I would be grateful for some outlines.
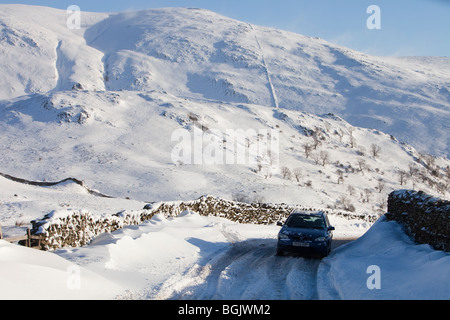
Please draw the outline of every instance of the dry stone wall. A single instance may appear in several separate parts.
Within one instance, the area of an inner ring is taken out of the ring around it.
[[[420,191],[404,190],[399,190],[390,194],[388,200],[388,212],[386,215],[389,220],[393,220],[399,222],[403,227],[406,233],[414,239],[417,243],[424,244],[430,244],[434,249],[439,250],[450,251],[450,201],[437,198],[426,194]]]
[[[112,215],[100,216],[95,216],[86,211],[69,212],[65,211],[54,211],[48,214],[41,219],[32,221],[32,235],[43,235],[41,242],[45,250],[51,250],[63,247],[79,247],[87,244],[96,236],[103,233],[113,232],[130,225],[137,225],[152,218],[155,214],[163,214],[166,218],[179,216],[184,211],[189,210],[204,216],[212,216],[225,218],[243,224],[260,224],[269,225],[285,219],[295,209],[306,211],[319,211],[318,209],[295,206],[284,204],[252,204],[230,201],[210,196],[203,196],[197,200],[184,202],[167,202],[148,205],[141,211],[124,211]],[[327,212],[350,219],[358,219],[373,222],[378,219],[378,215],[366,215],[347,212]]]

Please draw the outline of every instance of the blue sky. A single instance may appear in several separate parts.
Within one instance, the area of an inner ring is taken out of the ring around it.
[[[65,9],[70,5],[77,5],[84,11],[112,12],[162,7],[197,7],[211,10],[229,17],[259,25],[274,27],[299,33],[310,36],[314,36],[370,54],[405,56],[417,55],[450,56],[450,0],[276,0],[124,0],[48,0],[44,1],[0,1],[0,3],[17,3],[39,5]],[[370,15],[366,12],[369,5],[378,5],[381,10],[381,30],[369,30],[365,24]]]

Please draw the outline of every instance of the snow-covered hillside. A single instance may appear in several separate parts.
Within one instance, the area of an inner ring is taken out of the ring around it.
[[[4,173],[21,178],[39,181],[59,181],[70,176],[85,181],[86,185],[107,195],[144,201],[193,200],[205,194],[231,199],[245,193],[250,200],[256,199],[276,203],[284,202],[322,208],[335,207],[351,209],[360,212],[383,212],[388,193],[397,188],[414,187],[430,193],[447,195],[448,180],[447,173],[448,159],[422,156],[412,148],[398,142],[395,138],[376,130],[353,127],[341,118],[331,115],[316,116],[308,113],[247,104],[211,102],[189,100],[158,92],[98,92],[73,90],[18,98],[0,110],[0,144],[4,150],[0,165]],[[251,152],[252,148],[265,140],[275,144],[274,154],[270,158],[267,153]],[[226,131],[250,130],[242,141],[234,140]],[[207,155],[222,152],[223,164],[208,162]],[[246,153],[243,164],[239,164],[235,155],[241,146]],[[177,148],[184,147],[187,157],[179,158]],[[182,141],[174,134],[180,131],[188,137]],[[400,172],[407,172],[408,176],[401,181]],[[379,152],[373,153],[373,146],[379,147]],[[198,146],[200,159],[195,159]]]
[[[86,90],[100,90],[165,91],[180,97],[195,98],[262,105],[310,112],[315,114],[336,113],[355,126],[374,128],[393,135],[423,151],[444,156],[449,156],[448,144],[450,96],[450,59],[434,57],[400,58],[373,57],[317,39],[279,30],[250,25],[201,9],[170,8],[113,14],[81,13],[81,30],[70,30],[66,25],[68,15],[66,11],[34,6],[0,5],[1,34],[0,49],[4,58],[0,62],[0,70],[4,70],[0,90],[0,99],[11,99],[22,95],[69,89],[79,84]]]
[[[394,140],[409,141],[419,148],[445,155],[448,151],[448,58],[410,58],[400,59],[372,57],[316,39],[282,31],[254,26],[199,9],[172,8],[113,14],[81,13],[82,29],[72,30],[66,26],[67,11],[35,6],[0,5],[2,26],[0,70],[4,70],[0,88],[0,124],[1,172],[25,179],[58,181],[70,177],[78,178],[104,193],[143,201],[190,200],[205,194],[212,194],[226,198],[248,190],[258,198],[273,202],[301,203],[326,207],[338,205],[363,211],[381,210],[387,193],[400,185],[398,171],[423,172],[408,180],[409,186],[445,193],[449,183],[444,177],[448,162],[445,158],[431,159]],[[279,131],[279,154],[279,168],[288,167],[292,174],[290,178],[267,166],[267,155],[251,155],[248,159],[259,163],[240,165],[185,165],[171,157],[177,145],[173,133],[183,128],[193,136],[195,127],[202,129],[207,140],[214,136],[226,155],[237,151],[226,145],[227,130],[254,129],[255,137],[248,136],[247,149],[261,139],[261,130]],[[379,155],[371,156],[373,143],[381,149]],[[314,145],[314,150],[306,154],[304,145]],[[354,124],[375,129],[358,129]],[[381,131],[395,134],[392,138]]]

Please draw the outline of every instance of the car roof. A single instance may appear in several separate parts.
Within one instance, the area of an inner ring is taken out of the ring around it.
[[[291,212],[291,215],[305,215],[320,216],[324,216],[327,214],[323,211],[315,211],[311,212],[305,211],[299,211],[295,210]]]

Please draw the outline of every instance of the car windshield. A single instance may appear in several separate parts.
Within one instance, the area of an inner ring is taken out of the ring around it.
[[[323,216],[303,215],[299,215],[295,214],[290,216],[286,223],[287,226],[293,228],[305,228],[320,229],[324,229],[325,227],[324,221],[322,217]]]

